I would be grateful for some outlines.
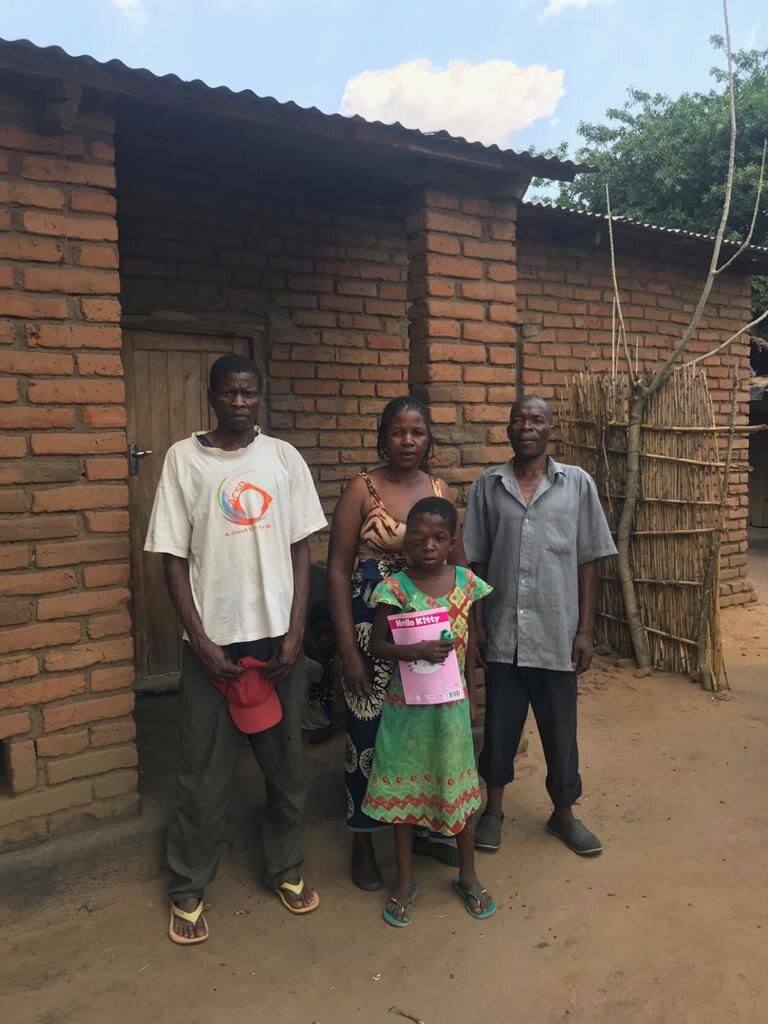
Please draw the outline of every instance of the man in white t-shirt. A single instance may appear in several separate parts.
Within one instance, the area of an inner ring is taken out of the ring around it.
[[[302,649],[309,581],[309,535],[325,527],[326,521],[308,467],[293,446],[261,433],[255,422],[264,380],[254,361],[235,353],[218,358],[211,368],[208,397],[218,422],[216,428],[175,443],[168,451],[156,494],[144,550],[163,553],[168,590],[184,630],[181,676],[181,748],[176,811],[169,827],[167,846],[171,899],[170,938],[179,945],[201,942],[209,936],[203,912],[203,889],[214,878],[224,842],[228,800],[246,736],[233,723],[225,696],[210,681],[231,682],[244,671],[237,662],[246,655],[267,663],[262,672],[275,686],[284,712],[280,723],[247,737],[266,779],[267,803],[262,834],[265,879],[291,913],[307,913],[319,904],[319,895],[302,881],[304,807],[307,789],[301,742],[301,718],[307,670]]]

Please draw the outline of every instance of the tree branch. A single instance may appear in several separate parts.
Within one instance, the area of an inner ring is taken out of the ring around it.
[[[755,327],[768,318],[768,308],[758,317],[741,328],[721,344],[709,352],[699,356],[685,364],[687,366],[694,366],[703,361],[721,352],[746,332]]]
[[[753,234],[759,211],[761,197],[764,180],[764,176],[766,157],[766,148],[768,144],[768,140],[764,140],[761,163],[755,202],[752,219],[748,233],[745,239],[737,251],[721,266],[715,271],[718,275],[730,266],[748,247],[751,241]]]
[[[614,302],[619,321],[619,332],[622,340],[625,353],[630,381],[634,385],[637,379],[633,371],[631,358],[628,347],[626,335],[626,329],[622,311],[617,279],[611,208],[609,187],[607,182],[605,187],[608,225],[611,271],[614,294]]]
[[[733,65],[730,30],[728,15],[727,0],[723,0],[723,10],[725,29],[725,45],[727,60],[727,75],[730,106],[730,141],[728,165],[722,214],[715,240],[709,270],[701,294],[690,321],[681,339],[664,364],[644,389],[647,395],[653,394],[666,380],[674,364],[683,352],[697,328],[706,306],[716,277],[720,253],[730,211],[735,167],[735,157],[737,133]]]

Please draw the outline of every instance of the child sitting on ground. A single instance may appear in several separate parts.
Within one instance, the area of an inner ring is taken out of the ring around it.
[[[470,611],[472,604],[489,594],[492,588],[468,569],[446,564],[457,532],[457,509],[444,498],[430,497],[416,502],[406,519],[405,550],[411,565],[379,583],[370,599],[377,607],[370,643],[371,655],[395,662],[382,715],[363,808],[370,817],[393,825],[397,872],[392,893],[382,915],[387,923],[399,928],[410,924],[416,888],[412,863],[412,829],[422,826],[456,838],[460,873],[451,883],[473,918],[488,918],[497,907],[477,878],[474,865],[474,817],[481,803],[471,732],[470,705],[463,673],[470,640]],[[406,704],[397,661],[442,663],[455,648],[464,691],[460,699],[438,704]],[[447,609],[451,625],[449,638],[404,645],[393,644],[387,617],[401,612],[424,612],[433,609]]]

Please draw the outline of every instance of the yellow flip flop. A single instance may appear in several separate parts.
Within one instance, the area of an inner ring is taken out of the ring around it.
[[[170,910],[169,937],[175,944],[185,945],[202,943],[207,940],[209,936],[209,932],[206,920],[202,917],[204,909],[204,901],[201,899],[194,911],[188,912],[181,909],[171,901]],[[195,925],[201,917],[205,928],[205,931],[203,935],[191,938],[179,935],[174,930],[174,916]]]
[[[298,883],[284,882],[274,890],[281,902],[289,912],[299,915],[308,913],[314,911],[320,905],[320,899],[319,894],[315,891],[309,904],[300,908],[294,907],[286,897],[284,893],[287,892],[295,896],[301,896],[304,891],[305,885],[304,880],[300,879]]]

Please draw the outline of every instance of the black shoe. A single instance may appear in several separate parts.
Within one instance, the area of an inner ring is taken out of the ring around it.
[[[602,845],[598,837],[588,830],[581,821],[575,818],[564,821],[558,821],[553,814],[548,821],[546,827],[547,831],[563,841],[572,850],[582,856],[594,856],[602,852]]]
[[[458,852],[454,842],[444,842],[437,840],[433,840],[426,836],[414,835],[412,848],[413,854],[430,857],[448,866],[455,867],[459,866]]]
[[[363,868],[356,867],[353,861],[351,872],[352,880],[356,887],[364,891],[377,891],[383,888],[383,878],[380,871],[375,864],[371,867]]]
[[[501,832],[504,815],[497,816],[484,811],[477,824],[475,830],[474,845],[475,849],[488,852],[497,852],[501,845]]]

